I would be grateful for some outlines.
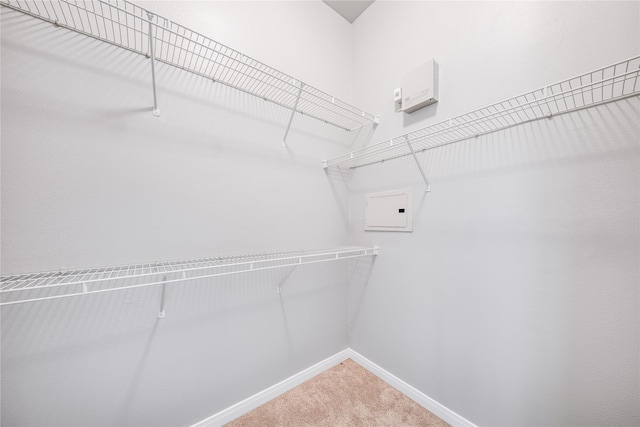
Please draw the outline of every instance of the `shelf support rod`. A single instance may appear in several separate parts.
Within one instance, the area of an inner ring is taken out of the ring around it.
[[[165,299],[166,287],[167,275],[163,275],[163,279],[161,280],[165,283],[162,283],[161,299],[160,308],[158,315],[158,318],[161,319],[165,317]]]
[[[409,139],[408,135],[405,135],[405,140],[409,148],[418,168],[426,185],[426,192],[430,192],[430,185],[423,170],[422,166],[421,166],[413,148],[409,140]]]
[[[293,120],[295,112],[297,111],[297,108],[301,95],[304,85],[301,81],[300,85],[294,106],[292,110],[291,114],[285,133],[282,146],[287,148],[286,140]]]
[[[277,293],[281,293],[282,286],[286,283],[289,278],[296,269],[297,267],[297,265],[293,265],[291,269],[286,275],[280,282],[277,287]],[[302,261],[300,257],[298,265],[299,264],[302,264]]]
[[[151,12],[146,12],[149,19],[149,53],[151,61],[151,69],[152,79],[153,95],[154,103],[152,112],[154,116],[159,117],[160,115],[160,111],[158,107],[157,97],[156,90],[155,67],[155,50],[154,46],[153,21],[155,17]]]

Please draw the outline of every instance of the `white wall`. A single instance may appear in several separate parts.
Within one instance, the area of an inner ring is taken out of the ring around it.
[[[351,243],[378,245],[381,249],[370,276],[365,272],[356,275],[350,287],[350,347],[477,425],[504,426],[639,425],[639,409],[639,181],[640,102],[635,98],[518,127],[420,154],[420,160],[431,182],[432,192],[425,195],[420,175],[410,157],[354,170],[351,197]],[[383,114],[374,138],[376,142],[640,53],[639,4],[608,2],[397,2],[377,1],[354,24],[354,104]],[[406,187],[414,188],[414,230],[411,234],[362,231],[364,193]],[[394,114],[392,94],[402,75],[432,56],[441,63],[440,103],[410,115]]]
[[[157,68],[161,118],[151,116],[152,99],[149,62],[143,58],[2,7],[2,274],[224,255],[333,247],[347,243],[348,218],[344,184],[329,182],[319,160],[344,152],[348,138],[345,132],[304,117],[295,118],[286,149],[281,146],[289,111],[161,64]],[[278,295],[276,288],[289,271],[275,271],[168,288],[166,318],[158,321],[159,288],[7,307],[2,309],[2,425],[182,425],[199,421],[347,347],[346,266],[337,264],[297,268]],[[344,99],[349,97],[351,66],[351,28],[323,3],[161,2],[143,4],[161,15],[206,34]]]
[[[156,321],[159,296],[157,288],[2,309],[2,425],[175,425],[196,422],[348,346],[479,425],[638,425],[638,181],[638,99],[630,100],[519,127],[421,155],[434,190],[423,198],[419,174],[408,158],[356,170],[351,183],[351,205],[346,205],[344,175],[322,172],[318,160],[343,153],[349,140],[345,133],[303,117],[296,117],[286,152],[279,146],[289,112],[237,92],[159,65],[158,74],[161,118],[152,118],[148,61],[2,8],[2,274],[226,254],[334,246],[347,243],[381,245],[381,254],[373,266],[363,261],[351,273],[347,331],[346,266],[296,269],[279,295],[275,291],[286,271],[172,287],[167,294],[167,318]],[[351,26],[320,2],[162,2],[141,4],[336,95],[355,104],[382,117],[374,142],[638,53],[638,3],[475,3],[387,2],[378,0]],[[363,233],[363,193],[409,186],[417,191],[413,234]],[[391,95],[402,74],[432,56],[441,64],[441,102],[410,116],[393,114]]]

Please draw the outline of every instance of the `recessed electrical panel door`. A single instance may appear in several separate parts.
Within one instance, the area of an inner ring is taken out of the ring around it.
[[[399,190],[377,193],[365,194],[365,230],[370,231],[397,231],[412,232],[412,189],[403,189]]]

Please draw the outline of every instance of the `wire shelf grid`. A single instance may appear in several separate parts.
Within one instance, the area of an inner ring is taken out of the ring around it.
[[[0,278],[0,306],[85,295],[172,283],[176,283],[221,276],[309,264],[335,261],[377,255],[378,251],[377,247],[348,247],[344,248],[316,250],[217,257],[177,261],[173,261],[61,271],[13,275]]]
[[[355,168],[410,155],[414,152],[420,152],[469,139],[525,123],[630,97],[640,95],[640,55],[626,60],[487,106],[470,112],[349,153],[323,162],[325,167],[342,167]]]
[[[50,1],[0,0],[0,4],[82,34],[148,57],[150,56],[150,33],[155,46],[154,53],[155,60],[234,88],[297,112],[349,131],[355,130],[369,124],[377,123],[376,117],[265,64],[179,24],[157,15],[126,0],[60,0]]]

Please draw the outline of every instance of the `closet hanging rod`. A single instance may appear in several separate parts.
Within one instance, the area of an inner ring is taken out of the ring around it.
[[[101,0],[93,1],[59,0],[47,2],[38,2],[19,0],[0,0],[1,5],[79,33],[145,56],[149,56],[149,25],[155,29],[155,60],[222,84],[271,102],[288,109],[349,131],[378,122],[376,117],[305,83],[297,107],[295,103],[301,82],[291,76],[185,27],[125,0]],[[149,12],[156,18],[152,21],[146,17]]]
[[[526,123],[640,95],[640,55],[631,58],[505,100],[467,113],[346,154],[323,162],[324,168],[346,166],[352,169],[411,155],[411,147],[416,153],[473,138]],[[412,144],[409,148],[407,141]]]
[[[167,284],[265,270],[378,255],[378,247],[347,247],[342,248],[278,253],[228,256],[189,260],[140,264],[14,275],[0,278],[0,293],[2,297],[1,306],[87,295],[129,289]]]

